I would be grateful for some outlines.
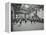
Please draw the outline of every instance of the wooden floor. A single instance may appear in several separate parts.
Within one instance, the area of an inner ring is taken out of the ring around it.
[[[31,25],[31,22],[27,21],[26,25],[23,21],[21,25],[18,21],[17,25],[15,22],[13,25],[13,31],[24,31],[35,30],[43,30],[44,28],[44,23],[40,23],[36,22],[34,24],[34,21]]]

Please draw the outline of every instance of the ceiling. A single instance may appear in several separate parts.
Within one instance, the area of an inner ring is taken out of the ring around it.
[[[43,9],[44,7],[44,5],[40,5],[30,4],[12,4],[13,7],[16,13],[17,12],[20,13],[18,12],[25,13],[30,13],[41,8]]]

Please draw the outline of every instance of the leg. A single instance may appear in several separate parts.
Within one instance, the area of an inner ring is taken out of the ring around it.
[[[27,22],[25,19],[25,24]]]

